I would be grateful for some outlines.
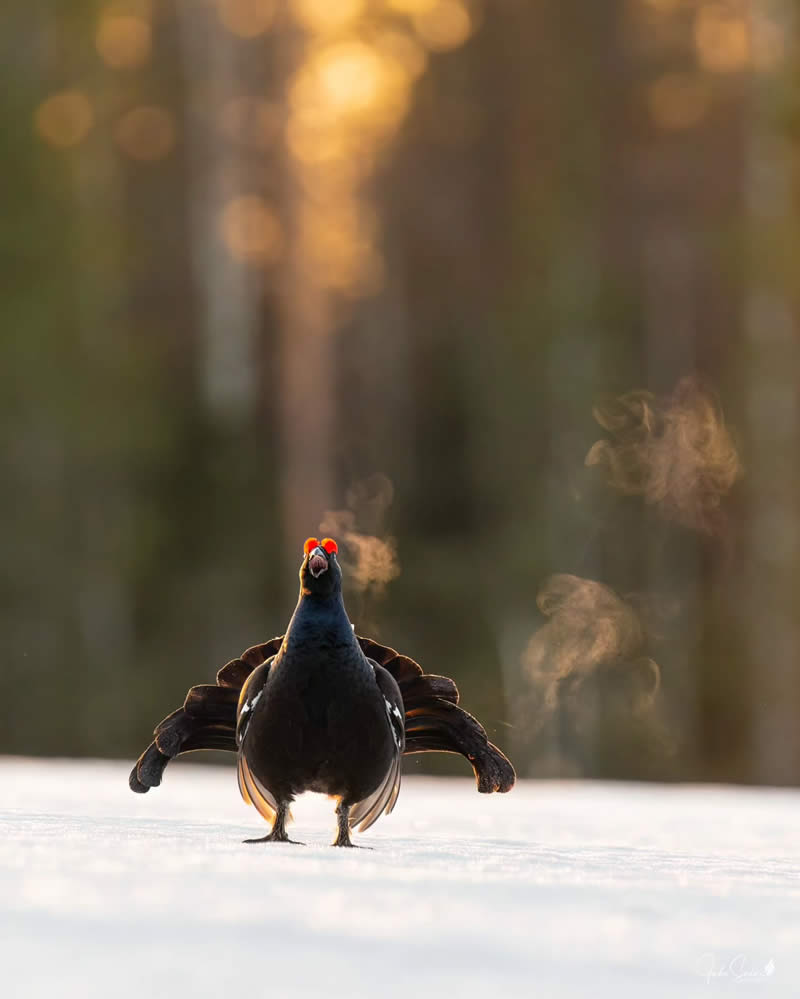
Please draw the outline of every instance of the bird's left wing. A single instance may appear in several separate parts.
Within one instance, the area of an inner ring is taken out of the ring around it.
[[[387,722],[392,732],[395,748],[391,764],[384,780],[374,792],[351,809],[349,819],[350,828],[358,827],[360,832],[366,830],[384,813],[388,814],[393,810],[400,791],[402,757],[405,750],[405,715],[403,698],[399,687],[392,674],[372,659],[368,660],[373,667],[378,688],[383,698],[387,717]]]
[[[455,682],[447,677],[424,673],[421,666],[409,657],[366,638],[359,638],[359,644],[367,657],[379,664],[392,675],[402,694],[405,717],[405,741],[404,750],[406,754],[437,751],[454,753],[464,756],[473,767],[478,791],[483,793],[508,792],[514,785],[516,777],[512,764],[501,750],[489,741],[486,731],[476,718],[459,706],[459,694]]]

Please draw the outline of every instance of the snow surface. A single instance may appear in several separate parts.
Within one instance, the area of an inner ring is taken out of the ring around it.
[[[776,790],[523,782],[508,795],[479,796],[470,780],[406,779],[395,811],[358,840],[373,850],[331,850],[334,820],[331,801],[308,795],[296,804],[293,832],[306,846],[240,843],[265,829],[258,815],[240,801],[233,769],[172,764],[162,787],[140,797],[129,792],[124,763],[0,759],[0,996],[4,999],[43,997],[224,997],[450,996],[455,997],[672,997],[753,994],[800,998],[800,793]]]

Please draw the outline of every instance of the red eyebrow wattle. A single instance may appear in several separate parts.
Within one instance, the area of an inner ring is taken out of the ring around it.
[[[319,542],[317,538],[310,537],[305,540],[304,546],[304,552],[307,556],[313,549],[319,546]]]
[[[330,554],[338,552],[338,544],[334,539],[330,538],[326,538],[322,540],[321,545],[328,554]]]

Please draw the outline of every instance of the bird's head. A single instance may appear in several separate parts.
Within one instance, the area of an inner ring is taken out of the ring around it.
[[[321,541],[312,537],[306,540],[304,547],[304,556],[300,571],[300,581],[303,594],[322,596],[330,596],[340,590],[342,574],[337,558],[338,545],[332,538],[325,538]]]

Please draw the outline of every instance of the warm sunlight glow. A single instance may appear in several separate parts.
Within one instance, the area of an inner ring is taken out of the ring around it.
[[[91,105],[86,95],[78,91],[67,91],[49,97],[35,111],[35,128],[40,137],[51,145],[61,148],[66,148],[78,145],[86,136],[94,123],[94,116]]]
[[[408,15],[413,16],[426,13],[436,6],[439,0],[387,0],[387,5],[389,9]]]
[[[356,41],[342,43],[323,52],[314,68],[319,85],[318,94],[322,104],[335,113],[343,114],[363,112],[376,104],[380,97],[382,78],[382,61],[367,44]]]
[[[745,18],[737,14],[726,5],[719,3],[712,3],[701,6],[697,13],[694,28],[694,39],[699,61],[704,68],[711,71],[724,73],[739,71],[748,66],[751,60],[751,44],[749,28]]]
[[[101,19],[95,37],[95,42],[98,53],[107,66],[114,69],[125,69],[139,67],[148,60],[151,50],[151,27],[148,21],[138,16],[105,14]]]
[[[679,73],[672,73],[662,76],[649,86],[646,97],[649,113],[655,124],[664,129],[682,129],[694,126],[706,116],[710,103],[710,93],[708,85],[699,74]]]
[[[293,115],[287,127],[287,143],[292,154],[300,161],[307,164],[321,164],[346,158],[352,149],[346,133],[332,125],[330,117],[319,110],[303,109]]]
[[[319,160],[327,158],[337,149],[343,155],[355,148],[364,149],[376,140],[377,136],[393,128],[407,110],[411,80],[409,74],[397,60],[360,41],[347,41],[323,48],[308,60],[296,76],[290,91],[290,103],[294,111],[289,124],[290,141],[302,159]],[[316,154],[306,141],[313,139],[322,145]]]
[[[305,28],[315,33],[322,34],[335,32],[341,30],[359,17],[365,9],[365,0],[290,0],[290,9],[295,20]]]
[[[392,60],[400,65],[410,78],[415,79],[423,73],[426,67],[428,59],[427,52],[414,38],[402,31],[389,29],[382,32],[376,36],[373,43],[377,52],[387,59]]]
[[[473,30],[470,14],[459,0],[439,0],[434,6],[414,16],[413,21],[416,32],[427,47],[433,51],[444,51],[456,48],[466,42]]]
[[[291,15],[306,35],[304,53],[289,84],[286,142],[294,163],[302,201],[292,236],[297,241],[299,258],[306,262],[319,287],[354,298],[375,293],[383,283],[383,263],[378,246],[378,226],[362,189],[408,113],[416,81],[426,69],[429,51],[445,51],[463,44],[476,28],[465,0],[327,0],[289,0]]]
[[[175,141],[175,128],[172,116],[167,110],[154,106],[140,106],[126,113],[118,122],[115,131],[115,138],[122,151],[132,158],[144,162],[153,162],[164,158],[173,148]]]
[[[274,263],[280,257],[283,242],[281,228],[275,214],[262,197],[250,194],[232,199],[224,208],[220,216],[219,227],[220,234],[226,247],[234,258],[252,264],[264,266]]]
[[[255,38],[266,32],[271,26],[275,17],[276,5],[275,0],[216,0],[217,13],[220,21],[227,30],[238,37],[245,39]]]

